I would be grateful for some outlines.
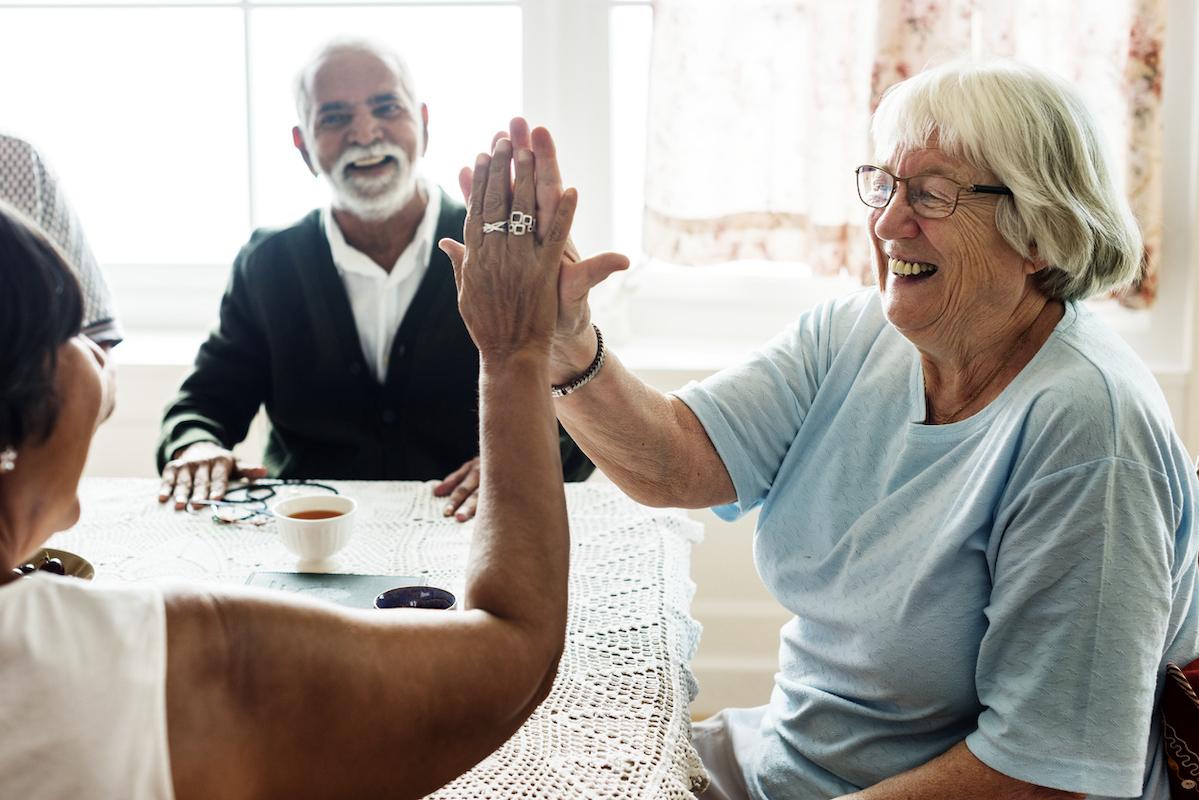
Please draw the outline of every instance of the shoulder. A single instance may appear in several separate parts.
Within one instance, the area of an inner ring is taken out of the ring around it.
[[[891,333],[897,335],[886,320],[876,288],[869,287],[821,302],[804,313],[792,325],[776,336],[767,349],[781,349],[796,353],[802,352],[821,359],[831,366],[832,360],[864,358],[880,337]]]
[[[1039,472],[1044,473],[1103,459],[1115,459],[1144,466],[1154,472],[1180,479],[1189,471],[1189,461],[1174,428],[1171,412],[1153,375],[1130,347],[1119,336],[1082,305],[1071,303],[1061,324],[1030,365],[1028,379],[1020,394],[1026,417],[1024,435],[1027,449],[1041,462]]]
[[[9,741],[0,751],[0,764],[6,776],[6,791],[18,787],[13,796],[114,796],[169,797],[170,776],[165,717],[166,631],[163,595],[154,587],[94,585],[75,578],[30,575],[0,588],[0,704],[9,718],[23,720],[32,735]],[[14,773],[12,760],[30,763],[47,758],[74,765],[71,771],[40,776],[43,785],[20,791],[22,775]]]
[[[23,139],[0,132],[0,199],[12,205],[21,212],[39,218],[39,206],[47,185],[52,179],[44,160],[35,146]]]
[[[103,681],[100,676],[113,677],[156,664],[164,670],[165,608],[161,591],[153,585],[98,585],[78,578],[36,575],[15,580],[0,589],[0,663],[4,668],[19,663],[55,681],[63,691],[90,692]],[[75,659],[63,659],[64,653],[74,653]]]
[[[152,585],[99,585],[76,578],[36,575],[15,580],[0,589],[0,674],[10,669],[33,671],[54,684],[63,695],[86,694],[109,681],[116,681],[145,669],[165,669],[165,605],[160,591]],[[0,687],[9,681],[0,678]]]
[[[310,256],[315,248],[323,244],[325,239],[320,210],[315,209],[291,225],[284,227],[267,227],[256,229],[238,254],[237,263],[239,269],[260,271],[274,267],[285,267],[293,260]]]
[[[1064,413],[1077,417],[1081,423],[1114,437],[1127,427],[1148,427],[1163,435],[1173,430],[1173,423],[1164,397],[1153,375],[1127,343],[1082,305],[1071,303],[1067,309],[1067,315],[1036,358],[1029,393],[1034,400],[1031,410],[1040,418],[1052,418],[1059,423],[1065,422]]]
[[[0,131],[0,161],[21,161],[28,162],[41,161],[41,156],[34,144],[15,136]]]
[[[163,606],[162,593],[152,585],[99,585],[76,578],[62,578],[46,575],[36,575],[14,581],[0,589],[0,645],[6,649],[22,642],[22,634],[36,633],[38,641],[49,641],[60,635],[85,635],[89,638],[105,639],[135,620],[142,622],[161,613]],[[42,624],[51,624],[55,626],[41,631],[31,630]]]

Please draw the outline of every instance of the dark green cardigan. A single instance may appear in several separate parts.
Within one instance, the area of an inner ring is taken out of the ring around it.
[[[216,441],[229,448],[243,439],[260,406],[264,404],[272,426],[264,458],[271,476],[291,478],[438,480],[478,454],[478,353],[459,314],[451,262],[435,245],[429,267],[395,337],[385,383],[380,386],[365,361],[347,294],[334,265],[318,211],[314,211],[285,230],[256,230],[236,259],[221,305],[219,324],[199,350],[194,369],[166,410],[157,452],[158,470],[178,449],[198,441]],[[560,427],[565,479],[584,480],[595,468]],[[444,195],[434,241],[447,237],[461,240],[465,209]]]

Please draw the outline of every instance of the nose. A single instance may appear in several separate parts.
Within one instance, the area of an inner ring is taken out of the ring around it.
[[[381,139],[381,127],[379,121],[368,107],[356,111],[348,131],[348,143],[353,145],[368,146]]]
[[[915,214],[907,200],[907,183],[898,183],[888,204],[883,208],[874,211],[872,215],[872,226],[875,236],[882,240],[892,240],[913,238],[919,234],[919,227]]]
[[[116,396],[116,387],[115,364],[105,349],[87,336],[80,335],[80,339],[85,343],[99,367],[102,395],[100,412],[96,422],[97,427],[111,416],[115,408]]]

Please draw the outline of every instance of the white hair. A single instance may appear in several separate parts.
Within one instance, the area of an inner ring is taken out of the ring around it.
[[[981,63],[953,62],[921,73],[888,89],[874,115],[871,129],[877,158],[886,159],[904,149],[919,149],[933,142],[945,153],[991,173],[1012,190],[1014,196],[999,198],[995,223],[1007,242],[1024,257],[1041,259],[1049,266],[1038,273],[1043,290],[1055,299],[1079,299],[1129,283],[1138,276],[1143,252],[1142,237],[1125,195],[1115,187],[1109,158],[1092,115],[1072,86],[1037,69],[1010,60]]]
[[[406,63],[399,54],[386,45],[371,39],[356,37],[339,37],[327,42],[308,59],[296,74],[293,85],[293,92],[299,126],[306,139],[310,139],[311,81],[317,70],[325,60],[335,55],[348,52],[374,55],[391,67],[400,85],[408,94],[415,106],[419,107],[420,103],[412,75]]]

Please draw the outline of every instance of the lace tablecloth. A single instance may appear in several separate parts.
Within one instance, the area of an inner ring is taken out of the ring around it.
[[[681,513],[645,508],[605,484],[569,484],[566,489],[572,536],[569,617],[566,648],[551,695],[505,745],[470,772],[431,796],[437,798],[690,798],[708,782],[691,744],[688,705],[698,690],[688,666],[698,644],[699,626],[688,614],[694,587],[689,578],[690,547],[702,537],[702,527]],[[296,560],[276,538],[272,526],[218,525],[207,515],[178,514],[155,502],[157,481],[137,479],[86,479],[81,486],[82,516],[77,526],[52,538],[48,545],[78,553],[94,563],[98,581],[132,581],[163,577],[242,584],[252,571],[295,570]],[[444,500],[432,497],[431,484],[384,482],[334,482],[341,491],[360,502],[352,542],[336,556],[336,571],[376,574],[426,575],[429,583],[460,593],[473,523],[459,524],[440,515]]]

